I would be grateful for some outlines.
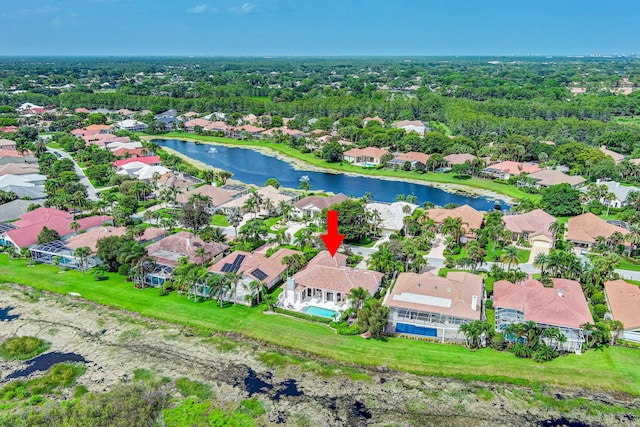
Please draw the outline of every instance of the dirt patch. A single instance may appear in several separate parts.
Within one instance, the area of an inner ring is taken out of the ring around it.
[[[309,364],[282,363],[271,369],[261,361],[260,356],[278,349],[265,347],[259,343],[225,335],[200,337],[182,327],[103,307],[80,299],[44,293],[35,301],[24,295],[25,287],[10,285],[0,293],[0,309],[10,307],[11,319],[0,323],[0,334],[4,337],[23,335],[35,336],[52,342],[50,352],[79,354],[86,360],[87,372],[78,380],[94,392],[107,391],[120,382],[132,381],[134,370],[143,368],[170,378],[187,377],[210,384],[219,403],[236,402],[251,396],[268,403],[269,410],[265,417],[265,424],[342,426],[395,425],[484,426],[503,425],[557,425],[556,420],[563,420],[578,425],[636,425],[640,402],[629,396],[612,396],[605,393],[592,394],[562,390],[546,391],[557,401],[583,397],[595,404],[618,405],[622,410],[615,414],[600,414],[580,409],[573,412],[563,412],[536,401],[536,393],[528,389],[496,384],[468,383],[448,379],[425,377],[385,370],[377,371],[351,367],[341,373],[327,373],[326,369],[315,371],[308,369]],[[3,378],[25,367],[25,362],[0,362]],[[70,398],[63,393],[59,398]]]

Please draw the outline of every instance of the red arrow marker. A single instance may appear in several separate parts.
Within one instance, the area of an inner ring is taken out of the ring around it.
[[[332,257],[334,256],[342,242],[345,236],[342,234],[338,234],[338,211],[334,210],[326,212],[328,216],[327,221],[327,234],[321,235],[327,249],[330,253]]]

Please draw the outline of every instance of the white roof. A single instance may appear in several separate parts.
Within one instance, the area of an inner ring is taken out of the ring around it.
[[[440,307],[445,308],[450,308],[452,305],[452,300],[449,298],[445,298],[427,295],[424,295],[407,292],[404,292],[398,295],[394,295],[392,299],[395,301],[411,302],[411,303],[427,305]]]
[[[144,165],[146,166],[133,173],[140,179],[144,180],[153,178],[153,174],[157,172],[161,175],[163,175],[171,171],[169,169],[162,166],[157,165],[153,166],[149,165]],[[136,163],[138,162],[133,162]]]
[[[140,125],[148,126],[144,123],[133,119],[126,119],[116,123],[117,125],[118,126],[122,128],[133,127]]]
[[[106,145],[110,151],[115,151],[121,148],[133,149],[138,148],[142,148],[143,146],[141,142],[137,141],[132,141],[134,142],[126,142],[128,143],[121,142],[117,142],[107,143]]]
[[[45,181],[47,176],[39,174],[27,174],[25,175],[4,175],[0,177],[0,187],[5,187],[10,185],[23,186],[33,187],[35,182]]]
[[[609,192],[614,193],[618,201],[624,202],[627,198],[631,192],[640,191],[640,188],[632,186],[621,186],[618,182],[612,181],[606,181],[599,184],[607,187]]]
[[[366,206],[366,210],[370,212],[377,210],[379,214],[380,222],[379,227],[388,230],[401,230],[403,226],[403,220],[406,214],[402,211],[404,206],[409,206],[411,214],[418,206],[413,204],[401,201],[400,201],[389,204],[379,203],[368,203]]]

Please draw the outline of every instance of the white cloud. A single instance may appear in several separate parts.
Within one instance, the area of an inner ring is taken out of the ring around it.
[[[4,11],[0,16],[10,18],[21,17],[27,17],[37,15],[46,15],[58,12],[60,9],[59,7],[49,6],[45,6],[37,8],[26,8],[18,9],[14,11]]]
[[[201,4],[187,9],[186,12],[192,14],[199,14],[206,13],[208,12],[213,13],[217,11],[218,10],[206,4]]]
[[[245,2],[241,7],[241,11],[244,13],[248,13],[252,11],[255,7],[255,5],[251,3]]]

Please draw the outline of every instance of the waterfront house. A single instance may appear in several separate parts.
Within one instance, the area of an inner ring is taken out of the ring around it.
[[[523,173],[532,174],[541,171],[537,163],[527,163],[511,161],[504,161],[492,165],[483,169],[482,171],[483,175],[503,180],[507,180],[512,176],[516,176]]]
[[[484,285],[482,276],[465,272],[449,272],[446,278],[436,276],[430,272],[421,274],[413,273],[401,273],[398,278],[391,292],[387,294],[383,303],[390,308],[389,320],[386,332],[431,337],[436,338],[442,342],[449,341],[465,341],[465,335],[458,332],[462,324],[484,319],[483,301],[484,297]]]
[[[460,154],[451,154],[443,157],[444,161],[447,163],[447,167],[451,167],[455,165],[464,164],[472,161],[476,159],[476,156],[471,154],[465,153]]]
[[[208,212],[215,213],[219,207],[229,202],[242,193],[238,190],[227,189],[206,184],[179,194],[176,196],[177,207],[180,207],[187,203],[192,196],[197,195],[207,197],[209,200],[207,207]]]
[[[389,153],[387,150],[375,147],[367,147],[362,149],[356,148],[343,152],[343,159],[355,165],[366,166],[374,166],[382,163],[382,158],[384,155]]]
[[[475,234],[473,231],[481,228],[483,223],[484,217],[482,213],[468,205],[463,205],[452,209],[436,208],[430,209],[425,211],[425,215],[429,218],[434,221],[440,231],[442,224],[446,218],[461,218],[462,222],[462,226],[464,233],[467,238],[475,238]]]
[[[117,160],[112,163],[116,168],[120,168],[128,164],[135,162],[143,163],[144,165],[148,165],[152,166],[161,164],[161,160],[159,156],[155,155],[151,156],[145,156],[135,157]]]
[[[604,287],[609,310],[614,320],[620,321],[623,325],[623,330],[618,338],[633,342],[640,343],[640,287],[620,279],[617,280],[605,282]]]
[[[350,307],[348,296],[352,289],[360,287],[366,290],[370,296],[374,296],[381,286],[383,274],[379,272],[353,268],[346,266],[347,255],[337,253],[333,257],[325,250],[320,252],[310,261],[306,267],[296,273],[286,281],[285,289],[280,298],[280,305],[291,310],[302,311],[308,306],[314,306],[341,311]]]
[[[372,226],[383,238],[399,232],[404,228],[404,217],[407,215],[411,215],[418,206],[413,204],[402,201],[389,203],[367,203],[364,209],[372,215],[371,222],[375,222]],[[409,213],[404,212],[408,209]]]
[[[203,119],[197,119],[193,119],[189,120],[184,123],[184,128],[186,132],[190,133],[194,133],[197,126],[203,129],[204,129],[213,122]]]
[[[292,216],[298,218],[302,218],[304,215],[312,218],[318,217],[324,209],[328,209],[330,206],[338,204],[349,198],[341,192],[337,194],[329,197],[311,196],[304,197],[293,204]]]
[[[257,189],[256,192],[265,203],[269,199],[272,209],[276,212],[278,211],[278,207],[281,202],[284,202],[290,204],[300,196],[298,194],[277,189],[272,186],[268,186]],[[237,197],[217,207],[226,214],[232,208],[237,208],[244,212],[246,202],[251,197],[251,193],[247,192],[241,196]],[[267,213],[263,204],[262,209],[258,214],[263,213]]]
[[[413,151],[402,154],[387,162],[387,166],[402,168],[404,168],[405,163],[410,163],[410,169],[413,170],[416,168],[416,164],[419,163],[426,165],[427,162],[431,155],[423,153]]]
[[[583,185],[586,181],[586,179],[579,175],[568,175],[559,170],[544,169],[537,172],[531,173],[528,177],[532,179],[534,183],[530,184],[526,181],[522,181],[518,182],[518,186],[524,187],[525,186],[532,186],[535,188],[547,188],[554,185],[564,184],[564,183],[568,184],[573,188],[577,188]]]
[[[493,302],[495,313],[495,328],[497,332],[503,332],[508,325],[533,321],[543,329],[555,327],[566,337],[567,341],[559,345],[565,351],[580,353],[584,340],[583,325],[587,323],[594,324],[593,318],[580,284],[575,280],[552,278],[553,287],[546,287],[540,282],[534,279],[525,280],[524,285],[517,285],[505,280],[494,282]]]

